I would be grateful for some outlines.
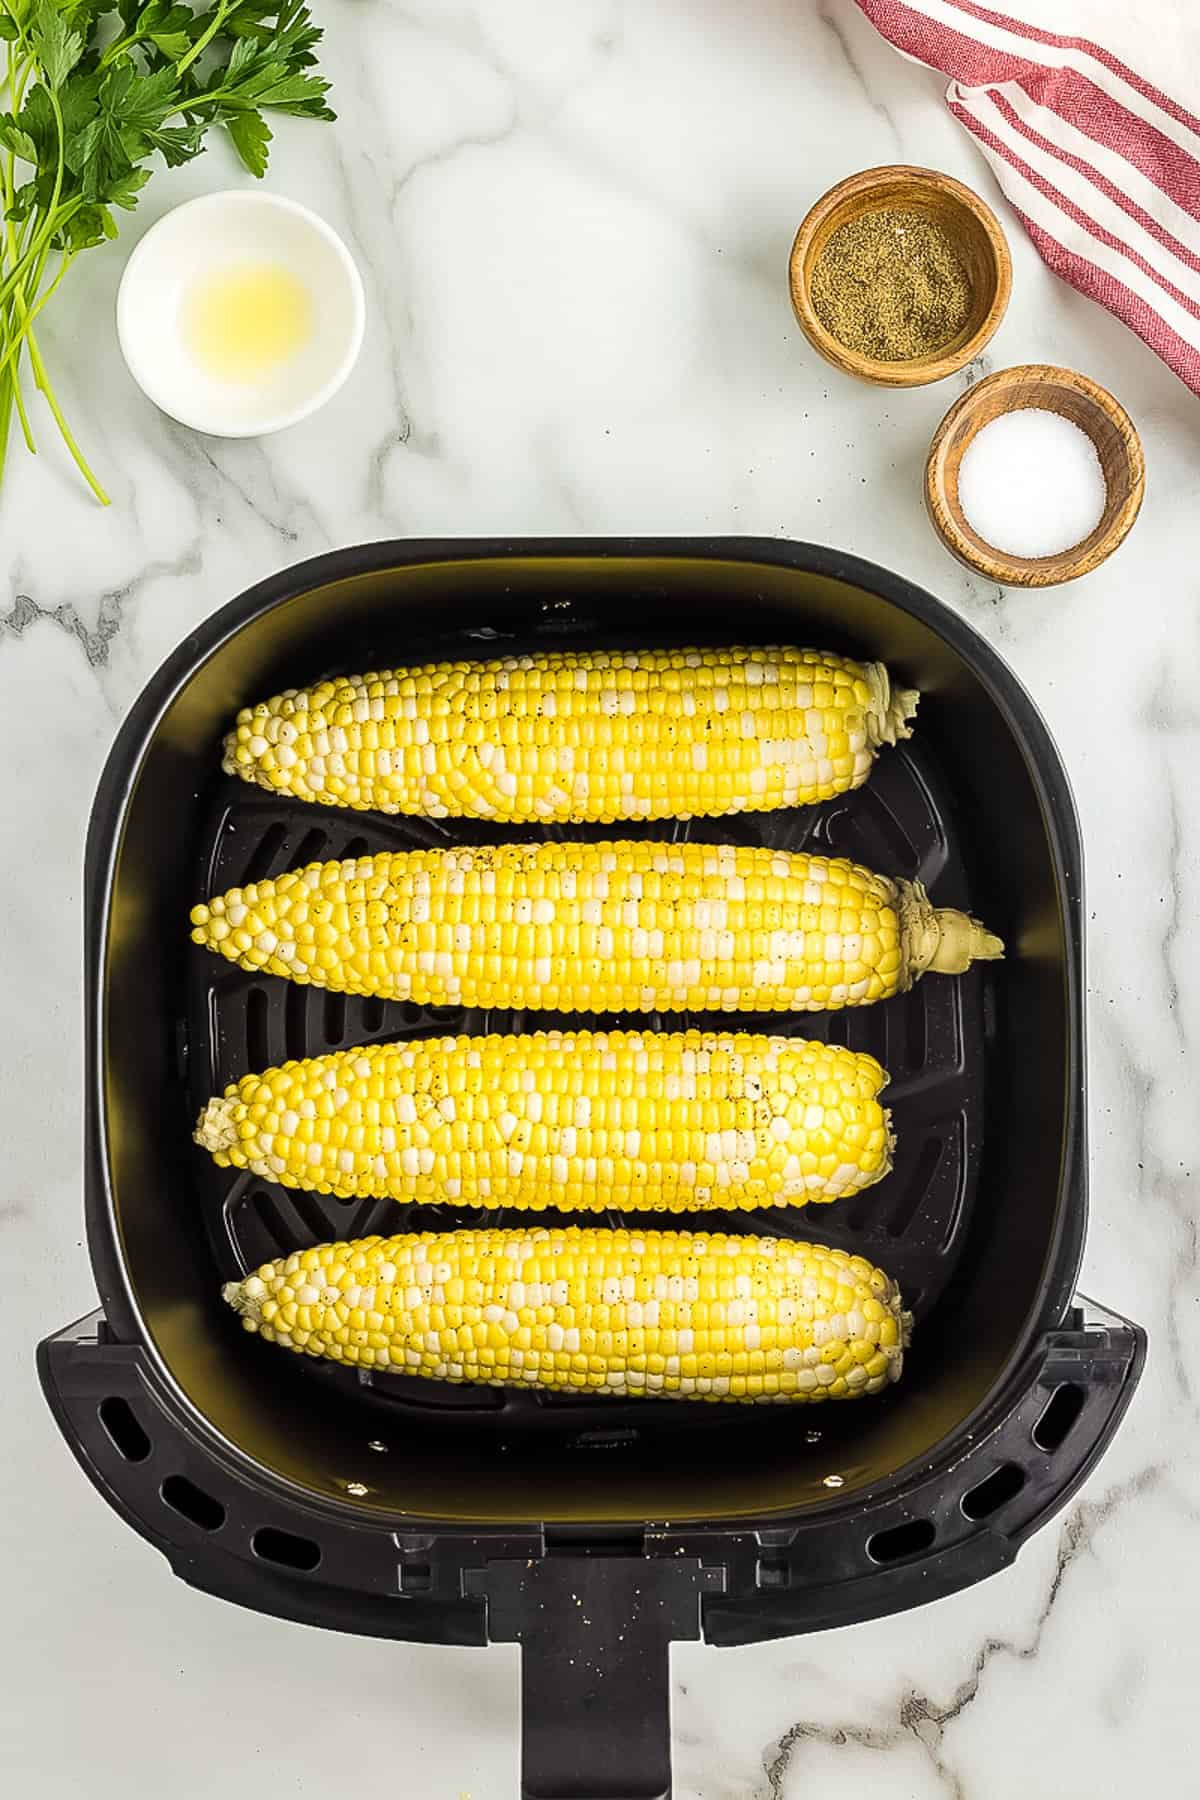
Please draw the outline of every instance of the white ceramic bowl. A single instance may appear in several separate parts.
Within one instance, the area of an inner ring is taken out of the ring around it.
[[[120,346],[130,372],[147,396],[168,415],[199,432],[226,437],[255,436],[278,431],[312,414],[340,388],[355,363],[364,333],[365,307],[361,276],[345,244],[322,219],[296,202],[264,192],[233,190],[206,195],[176,207],[150,228],[130,256],[117,295],[117,327]],[[223,380],[201,365],[187,342],[184,307],[199,282],[246,262],[281,267],[307,290],[314,328],[300,349],[250,380]]]

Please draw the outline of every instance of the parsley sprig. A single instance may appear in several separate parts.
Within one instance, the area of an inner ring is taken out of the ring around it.
[[[0,0],[0,98],[8,109],[0,111],[0,480],[14,412],[29,450],[35,447],[22,381],[24,359],[78,467],[99,501],[108,502],[59,408],[38,344],[35,323],[82,251],[118,235],[114,209],[133,210],[157,157],[176,167],[200,154],[209,129],[224,126],[247,170],[260,177],[266,169],[272,133],[266,115],[272,111],[318,119],[334,118],[325,100],[329,84],[317,70],[316,48],[322,35],[303,0],[81,0]]]

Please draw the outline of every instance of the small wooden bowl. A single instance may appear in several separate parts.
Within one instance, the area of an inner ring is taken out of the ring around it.
[[[1143,499],[1145,475],[1142,445],[1127,412],[1109,392],[1081,373],[1046,365],[1024,365],[998,371],[970,388],[950,408],[935,433],[926,462],[924,487],[926,505],[932,524],[948,549],[966,566],[1002,586],[1045,587],[1073,580],[1094,570],[1120,545],[1135,521]],[[963,454],[978,431],[999,415],[1026,408],[1050,409],[1087,432],[1096,448],[1107,489],[1106,509],[1090,536],[1061,553],[1035,558],[1010,555],[984,541],[969,524],[959,503],[958,478]]]
[[[830,363],[854,377],[890,387],[913,387],[937,381],[958,371],[984,348],[994,334],[1008,303],[1012,280],[1011,255],[1000,224],[988,206],[968,187],[946,174],[914,166],[887,165],[860,172],[839,183],[816,202],[800,226],[791,251],[789,270],[792,304],[798,323],[815,349]],[[932,215],[953,240],[972,284],[972,306],[966,322],[956,337],[937,351],[901,362],[872,359],[849,348],[823,327],[810,301],[812,272],[833,232],[857,217],[884,209],[922,210]]]

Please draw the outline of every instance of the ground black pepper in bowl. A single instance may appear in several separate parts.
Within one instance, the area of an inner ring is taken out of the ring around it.
[[[928,355],[951,343],[966,325],[973,305],[970,279],[949,232],[928,210],[888,208],[861,214],[834,230],[813,267],[810,288],[812,307],[823,327],[849,349],[878,361],[901,362]]]
[[[847,375],[888,387],[916,387],[954,375],[986,347],[1002,319],[1012,287],[1011,257],[1000,223],[981,197],[950,175],[910,165],[888,165],[847,176],[813,203],[797,230],[789,258],[788,279],[794,316],[811,345],[824,359]]]

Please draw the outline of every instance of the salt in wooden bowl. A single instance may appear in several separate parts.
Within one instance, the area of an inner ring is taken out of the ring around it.
[[[1022,365],[998,371],[967,390],[948,411],[935,433],[926,461],[924,487],[926,507],[936,533],[961,563],[999,585],[1037,588],[1073,580],[1094,570],[1117,548],[1131,529],[1142,503],[1145,479],[1144,457],[1139,436],[1127,412],[1110,393],[1082,373],[1047,365]],[[959,500],[959,472],[965,451],[980,430],[999,416],[1028,407],[1049,410],[1072,422],[1090,437],[1098,456],[1107,494],[1099,523],[1081,542],[1055,554],[1035,557],[1013,555],[983,539],[969,522]]]

